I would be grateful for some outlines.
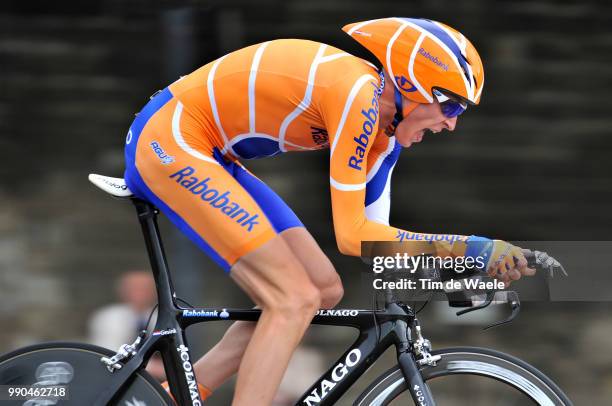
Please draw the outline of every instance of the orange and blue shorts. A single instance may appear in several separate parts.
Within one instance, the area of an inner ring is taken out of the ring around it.
[[[249,172],[237,161],[222,156],[217,146],[209,140],[188,112],[182,110],[182,105],[167,88],[154,96],[136,117],[128,132],[125,149],[126,170],[124,177],[129,188],[138,197],[155,205],[184,233],[224,269],[228,272],[232,265],[245,254],[253,251],[283,231],[293,227],[303,227],[301,221],[279,196],[263,182]]]

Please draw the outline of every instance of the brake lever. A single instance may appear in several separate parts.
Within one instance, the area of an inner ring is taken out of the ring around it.
[[[486,326],[483,330],[487,330],[496,327],[512,322],[518,315],[520,311],[520,303],[518,295],[515,291],[507,291],[507,295],[512,297],[509,302],[511,307],[511,313],[509,317],[504,320],[496,322],[490,325]]]
[[[495,296],[495,291],[490,291],[492,292],[488,292],[486,298],[484,302],[478,305],[470,307],[466,309],[461,310],[457,312],[456,313],[457,316],[460,316],[470,312],[482,309],[488,307],[492,302]]]
[[[511,314],[505,319],[494,323],[483,328],[483,330],[487,330],[496,327],[512,322],[518,315],[520,311],[520,303],[518,295],[515,291],[504,291],[507,296],[506,302],[510,303],[511,310]],[[486,298],[484,302],[476,306],[461,310],[455,313],[458,316],[462,316],[461,315],[488,307],[492,303],[497,293],[498,292],[492,291],[487,293]]]

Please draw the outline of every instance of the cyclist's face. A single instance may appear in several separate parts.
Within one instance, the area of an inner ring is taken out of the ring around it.
[[[431,104],[420,104],[398,124],[395,134],[397,140],[403,147],[407,147],[414,143],[421,142],[426,131],[437,133],[443,130],[454,131],[457,121],[457,117],[447,118],[442,112],[438,101]],[[404,103],[412,103],[405,99],[404,99]]]

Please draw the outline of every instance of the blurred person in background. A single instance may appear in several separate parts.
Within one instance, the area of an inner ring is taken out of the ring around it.
[[[133,342],[140,331],[146,330],[150,332],[156,321],[156,312],[147,326],[147,322],[157,301],[155,283],[151,272],[135,270],[122,274],[116,283],[116,294],[119,302],[107,305],[95,311],[89,321],[89,341],[93,344],[116,351],[123,344],[128,344]],[[159,380],[165,379],[165,374],[160,357],[156,355],[152,357],[146,369],[154,377]]]
[[[137,116],[126,135],[126,181],[133,194],[156,205],[169,219],[223,268],[263,311],[258,323],[235,322],[219,343],[194,365],[201,395],[205,398],[233,374],[238,373],[233,405],[270,405],[289,361],[317,309],[334,307],[344,295],[341,281],[330,261],[294,213],[275,192],[247,170],[239,160],[270,157],[286,151],[330,150],[330,183],[334,230],[339,250],[346,255],[360,256],[361,241],[416,241],[410,254],[423,254],[486,257],[485,270],[506,283],[532,273],[520,249],[505,242],[481,237],[410,232],[389,225],[390,177],[402,149],[420,142],[427,132],[454,131],[460,113],[479,103],[484,83],[484,70],[477,50],[458,30],[428,19],[386,18],[347,25],[343,29],[376,56],[382,68],[328,45],[304,40],[273,40],[241,49],[207,64],[155,94]]]

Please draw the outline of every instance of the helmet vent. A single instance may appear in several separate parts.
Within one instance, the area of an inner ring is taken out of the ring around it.
[[[470,79],[469,74],[466,69],[464,65],[460,63],[462,71],[466,79],[467,80],[469,81]],[[470,64],[465,55],[461,54],[462,59],[464,60],[466,64]]]

